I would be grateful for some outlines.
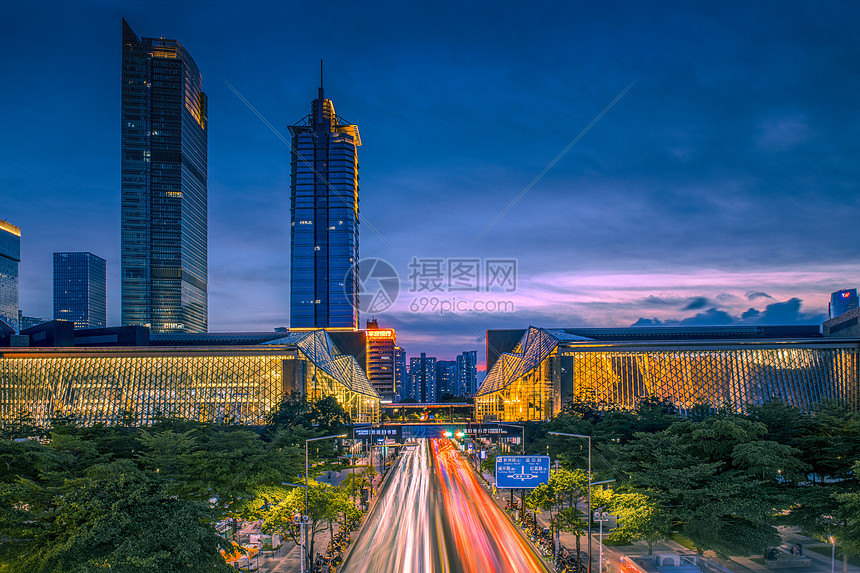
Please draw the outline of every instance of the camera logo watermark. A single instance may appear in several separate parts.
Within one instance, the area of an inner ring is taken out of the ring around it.
[[[385,260],[376,258],[368,258],[359,260],[356,266],[346,274],[344,288],[347,299],[350,299],[349,287],[355,283],[356,292],[355,305],[358,310],[365,313],[380,313],[391,307],[397,300],[400,290],[400,278],[393,266]]]

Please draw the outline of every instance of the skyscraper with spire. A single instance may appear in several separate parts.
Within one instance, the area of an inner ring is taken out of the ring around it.
[[[175,40],[160,38],[139,38],[124,19],[122,25],[121,156],[121,304],[123,325],[147,325],[156,333],[182,332],[195,333],[206,332],[208,324],[207,270],[207,100],[202,88],[202,77],[191,55]]]
[[[317,99],[312,102],[311,113],[300,122],[289,127],[292,136],[291,169],[291,267],[290,328],[359,328],[357,263],[358,259],[359,187],[357,148],[361,143],[358,128],[337,116],[332,101],[325,97],[321,64],[320,85]]]

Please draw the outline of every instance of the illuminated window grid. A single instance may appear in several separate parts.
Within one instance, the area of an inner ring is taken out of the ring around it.
[[[124,349],[111,351],[93,349],[59,352],[55,349],[8,352],[0,354],[0,423],[14,419],[23,411],[29,412],[37,424],[46,425],[57,416],[75,416],[83,426],[101,423],[112,425],[120,421],[124,412],[131,411],[135,424],[150,425],[159,414],[207,422],[231,421],[251,425],[263,424],[268,413],[278,406],[283,392],[283,361],[296,359],[291,347],[283,351],[252,349],[216,352],[187,351],[183,352]],[[358,392],[317,368],[307,368],[316,371],[316,383],[307,386],[310,399],[334,395],[356,421],[370,422],[379,420],[379,397]]]
[[[699,404],[725,405],[737,412],[744,412],[748,405],[779,399],[807,412],[824,399],[844,400],[854,411],[860,409],[860,383],[858,349],[856,343],[841,346],[813,345],[804,348],[796,345],[766,345],[716,349],[627,351],[560,349],[561,354],[573,358],[573,399],[612,404],[632,410],[643,396],[655,396],[673,401],[682,411]],[[546,358],[539,366],[512,380],[505,386],[476,398],[476,417],[510,421],[547,419],[546,409],[534,408],[535,400],[550,399],[551,376]],[[502,363],[504,359],[517,362],[509,356],[502,356],[497,366],[514,371],[519,365]],[[552,411],[557,414],[563,404],[552,404]]]

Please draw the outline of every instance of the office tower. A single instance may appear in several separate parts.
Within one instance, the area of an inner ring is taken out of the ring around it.
[[[419,357],[414,357],[410,359],[410,372],[412,391],[413,393],[412,398],[419,402],[426,403],[431,403],[437,401],[436,372],[436,357],[427,357],[425,353],[421,353]]]
[[[406,351],[402,348],[395,345],[394,352],[394,379],[396,400],[400,401],[411,396],[411,390],[407,388],[408,384],[407,372]]]
[[[396,334],[393,329],[379,329],[378,320],[374,319],[366,322],[367,328],[365,332],[366,342],[366,362],[368,379],[379,394],[383,401],[394,401],[397,389],[395,382],[395,352]]]
[[[843,289],[832,293],[829,305],[829,318],[832,319],[851,310],[858,308],[860,305],[860,299],[858,299],[857,288],[853,289]]]
[[[436,376],[437,398],[445,394],[455,394],[457,379],[457,364],[456,360],[437,360],[436,365]]]
[[[301,122],[288,128],[292,134],[291,173],[291,269],[290,328],[359,328],[358,294],[359,288],[358,272],[354,272],[358,259],[358,194],[359,188],[357,148],[361,143],[357,126],[348,123],[336,115],[332,101],[326,98],[321,84],[309,115]]]
[[[121,184],[121,307],[123,325],[148,325],[154,333],[199,333],[207,331],[207,98],[202,89],[202,78],[194,61],[178,41],[161,38],[139,38],[123,19],[122,25]]]
[[[457,390],[454,394],[460,396],[473,396],[477,390],[477,351],[465,351],[457,357]]]
[[[47,322],[52,319],[46,319],[38,317],[33,317],[24,315],[20,308],[18,312],[19,324],[19,330],[23,331],[34,326],[37,326],[45,322]]]
[[[18,266],[20,262],[20,243],[21,231],[18,227],[0,219],[0,320],[16,332],[20,331],[18,318],[19,308]]]
[[[89,252],[64,252],[53,254],[53,316],[55,320],[67,320],[73,322],[76,329],[93,328],[104,328],[106,324],[106,264],[105,260]]]

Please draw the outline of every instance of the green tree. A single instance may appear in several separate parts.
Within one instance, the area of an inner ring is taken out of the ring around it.
[[[20,482],[14,495],[25,496],[26,502],[17,504],[17,527],[3,532],[15,540],[7,555],[9,570],[33,573],[82,573],[98,571],[129,572],[230,571],[218,550],[226,546],[211,526],[212,513],[207,504],[183,500],[168,494],[161,480],[144,474],[129,460],[120,460],[105,464],[98,464],[88,469],[84,477],[68,481],[52,492],[31,483]]]
[[[300,544],[300,530],[295,521],[297,515],[308,515],[306,557],[311,560],[314,556],[315,538],[317,534],[327,528],[331,530],[334,523],[344,519],[344,513],[354,510],[354,506],[346,492],[342,489],[311,481],[307,490],[308,504],[305,504],[305,488],[295,488],[288,491],[283,499],[270,508],[264,515],[263,529],[265,533],[276,533],[292,539],[296,544]]]
[[[611,530],[609,539],[616,541],[632,542],[639,540],[643,540],[648,543],[648,555],[652,554],[653,544],[669,536],[672,530],[672,522],[669,515],[657,500],[657,496],[653,492],[645,491],[616,492],[612,495],[608,504],[609,511],[617,516],[617,526]]]

